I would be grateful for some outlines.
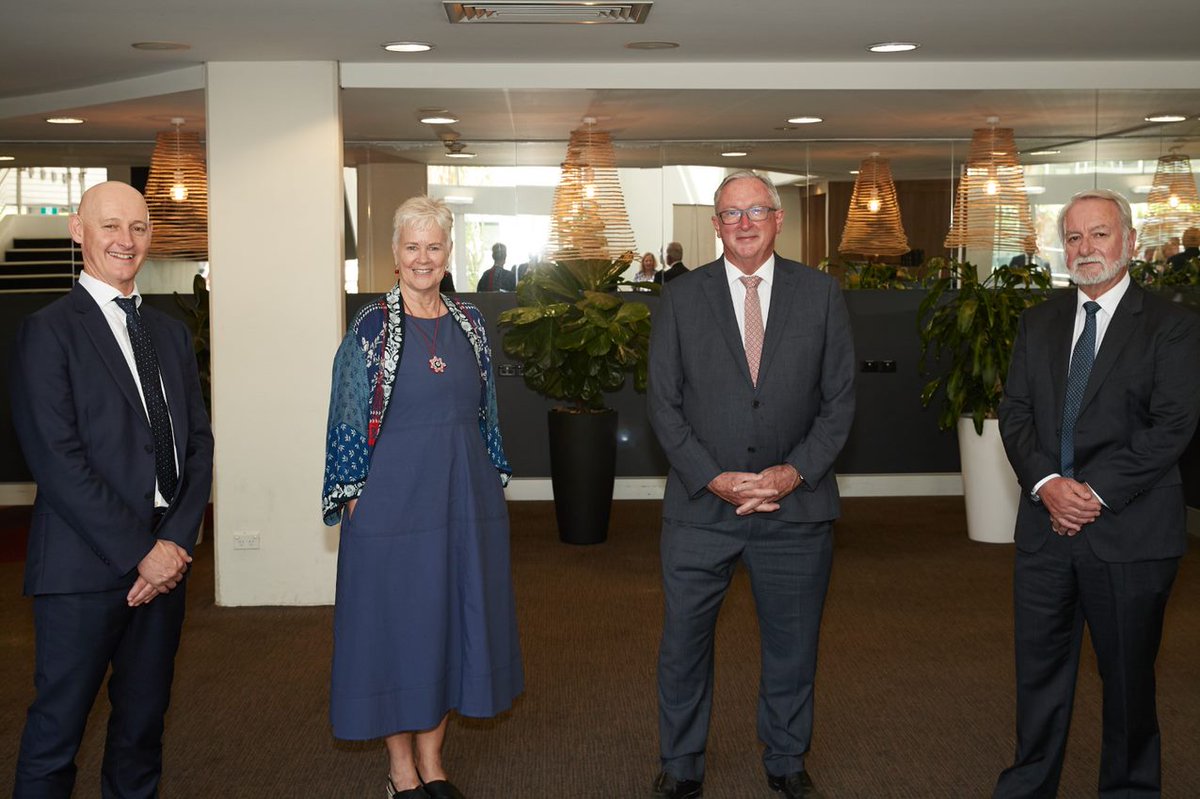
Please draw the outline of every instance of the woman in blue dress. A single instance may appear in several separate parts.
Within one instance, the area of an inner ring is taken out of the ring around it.
[[[346,740],[385,739],[389,758],[388,796],[394,799],[461,799],[462,793],[447,779],[441,756],[450,710],[470,717],[491,717],[508,709],[524,687],[510,568],[508,516],[502,489],[510,474],[500,436],[490,351],[482,316],[475,306],[438,292],[451,250],[452,214],[444,203],[423,196],[407,200],[395,213],[392,245],[398,276],[397,286],[359,311],[335,356],[322,508],[326,524],[341,524],[337,577],[330,715],[335,737]]]

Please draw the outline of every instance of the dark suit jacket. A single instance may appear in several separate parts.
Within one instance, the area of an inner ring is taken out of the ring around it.
[[[493,266],[483,272],[477,283],[476,292],[493,291],[515,291],[516,279],[513,273],[503,267]]]
[[[136,577],[136,568],[158,538],[170,540],[191,552],[210,493],[213,440],[202,397],[190,336],[183,324],[143,304],[140,313],[154,340],[171,418],[179,466],[179,484],[169,509],[155,529],[153,522],[155,473],[152,432],[134,379],[102,311],[85,289],[76,284],[69,294],[26,318],[18,330],[10,373],[14,423],[25,457],[38,486],[29,539],[24,588],[27,594],[90,592],[129,587]]]
[[[1167,259],[1167,263],[1170,268],[1174,270],[1184,270],[1190,260],[1200,258],[1200,248],[1194,247],[1189,247]]]
[[[681,262],[676,262],[669,267],[665,271],[661,273],[663,281],[670,281],[688,272],[688,268]]]
[[[1185,503],[1178,461],[1193,436],[1200,408],[1200,315],[1132,283],[1116,309],[1096,357],[1075,429],[1075,479],[1089,484],[1108,506],[1082,533],[1099,559],[1111,562],[1128,562],[1181,556],[1187,547]],[[1016,528],[1016,543],[1023,551],[1038,551],[1051,533],[1048,511],[1028,494],[1040,479],[1059,472],[1060,429],[1076,309],[1076,290],[1070,290],[1026,311],[1022,316],[999,414],[1000,434],[1023,490]]]
[[[649,368],[649,418],[670,463],[663,516],[692,523],[711,523],[735,518],[734,507],[707,490],[707,484],[722,471],[758,471],[787,461],[806,479],[802,487],[785,497],[772,517],[786,521],[813,522],[835,519],[840,509],[833,464],[848,435],[854,411],[854,351],[848,313],[837,283],[825,273],[777,256],[757,388],[751,382],[722,259],[692,271],[665,286],[653,320]]]

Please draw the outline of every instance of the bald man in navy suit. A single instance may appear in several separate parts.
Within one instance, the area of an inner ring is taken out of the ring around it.
[[[101,795],[126,799],[157,797],[162,765],[162,734],[183,618],[187,569],[211,489],[213,442],[190,336],[182,323],[141,304],[135,280],[150,247],[151,225],[144,197],[128,185],[109,181],[87,190],[69,224],[72,238],[81,245],[84,270],[69,294],[25,319],[18,330],[10,373],[14,425],[38,489],[29,537],[24,589],[34,600],[36,696],[28,711],[17,763],[14,794],[17,799],[64,799],[71,795],[76,778],[75,758],[91,708],[108,668],[111,710],[101,774]]]

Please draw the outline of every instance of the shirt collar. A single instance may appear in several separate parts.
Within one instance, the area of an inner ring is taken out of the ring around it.
[[[1130,285],[1131,279],[1127,270],[1121,280],[1109,290],[1095,299],[1107,316],[1111,318]],[[1077,315],[1084,303],[1091,300],[1082,290],[1077,288],[1076,297],[1076,309]]]
[[[99,306],[103,307],[116,298],[124,296],[116,288],[92,276],[87,271],[81,271],[78,277],[78,284],[86,290]],[[142,299],[136,285],[131,295],[139,308],[142,303]]]
[[[773,252],[767,259],[752,275],[756,276],[761,278],[763,283],[769,287],[772,282],[775,263],[775,257]],[[746,274],[729,262],[728,258],[723,258],[727,281],[731,285]]]

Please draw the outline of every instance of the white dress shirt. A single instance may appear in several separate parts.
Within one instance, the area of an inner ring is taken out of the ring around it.
[[[119,347],[129,369],[141,400],[144,412],[146,409],[145,397],[138,373],[132,343],[128,331],[125,311],[113,300],[124,296],[114,287],[92,276],[85,271],[80,273],[78,280],[80,286],[85,289],[101,309]],[[155,492],[155,506],[161,508],[168,505],[160,490],[156,479]],[[131,295],[140,310],[142,299],[135,286]],[[172,429],[172,450],[178,474],[178,454],[174,444],[174,434]],[[160,371],[159,376],[164,398],[166,394]],[[147,423],[149,419],[147,411]]]
[[[725,259],[724,263],[726,275],[738,327],[745,345],[745,308],[746,288],[740,279],[747,275]],[[775,262],[773,253],[752,275],[763,279],[757,288],[760,302],[764,332],[767,326]]]

